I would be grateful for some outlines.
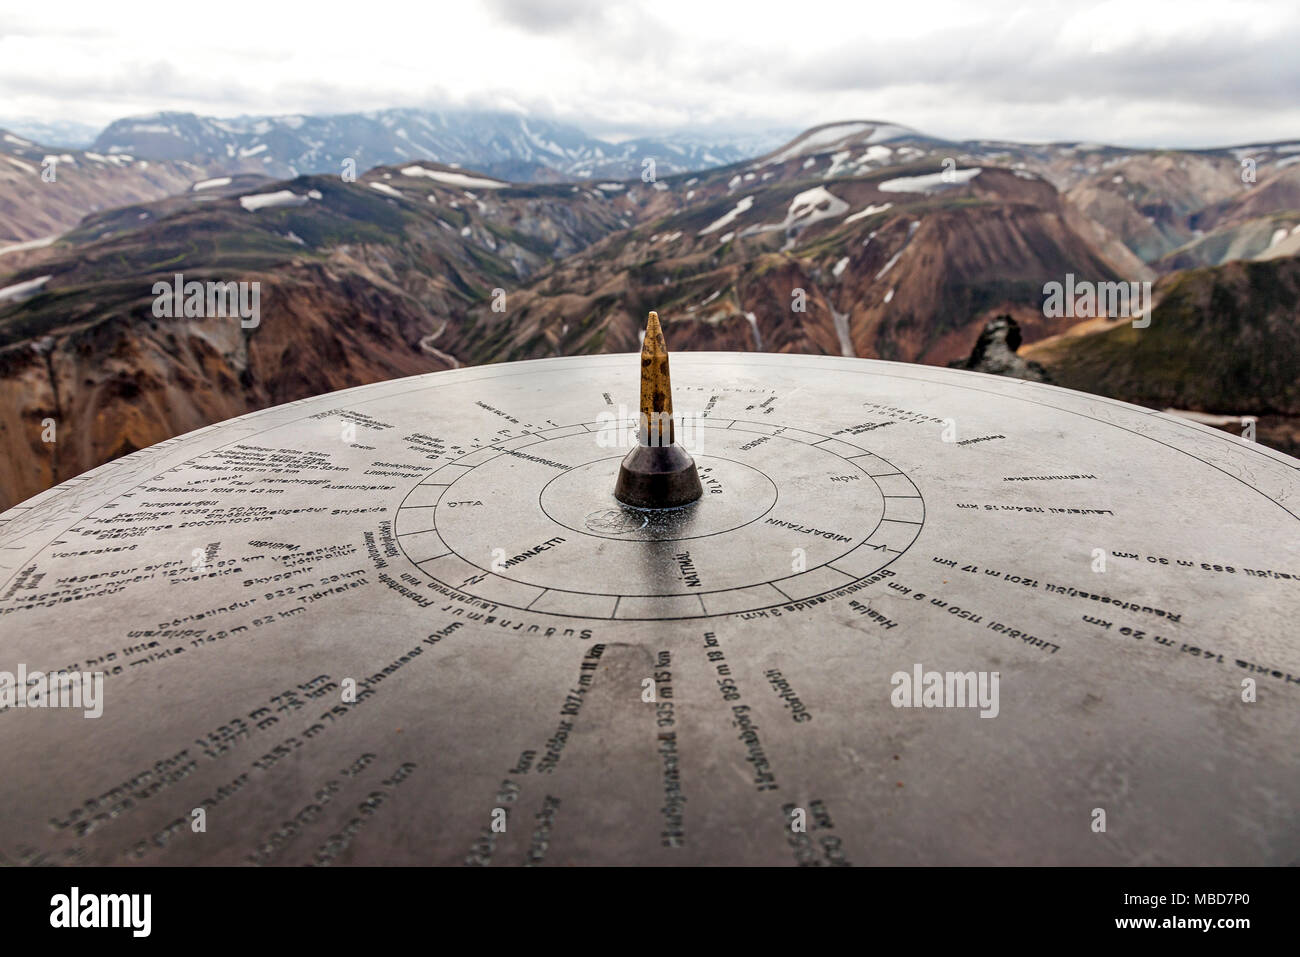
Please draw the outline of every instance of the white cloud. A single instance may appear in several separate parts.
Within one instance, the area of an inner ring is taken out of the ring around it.
[[[1119,0],[1080,4],[932,0],[923,6],[820,0],[700,3],[696,0],[646,0],[622,3],[568,0],[546,6],[520,0],[389,6],[381,17],[348,7],[282,5],[229,0],[214,21],[210,8],[165,2],[92,3],[81,0],[0,14],[0,102],[6,115],[105,123],[124,115],[170,109],[213,114],[335,112],[398,106],[469,106],[525,109],[601,131],[654,132],[683,127],[744,128],[794,127],[858,118],[891,120],[942,136],[1093,140],[1148,145],[1212,145],[1296,136],[1300,126],[1300,8],[1291,0],[1250,0],[1234,4],[1196,0]]]

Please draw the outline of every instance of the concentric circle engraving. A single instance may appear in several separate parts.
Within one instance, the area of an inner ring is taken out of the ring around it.
[[[620,506],[611,493],[623,451],[601,447],[594,423],[556,428],[551,435],[519,437],[470,453],[432,472],[406,496],[395,520],[398,540],[407,557],[426,575],[445,586],[497,605],[576,617],[634,619],[700,617],[745,612],[807,599],[842,589],[874,574],[908,548],[924,524],[921,494],[901,470],[863,447],[834,438],[762,422],[704,421],[694,453],[706,492],[701,500],[678,510],[640,512]]]

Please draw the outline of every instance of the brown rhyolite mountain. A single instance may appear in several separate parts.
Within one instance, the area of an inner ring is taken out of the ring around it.
[[[1191,216],[1256,219],[1279,212],[1231,212],[1230,168],[1221,156],[1181,163],[1105,147],[947,143],[887,124],[866,121],[816,128],[766,156],[727,167],[660,178],[521,186],[425,161],[372,170],[355,183],[322,175],[272,183],[253,177],[174,190],[167,199],[96,213],[53,244],[0,259],[0,507],[116,456],[244,411],[366,382],[460,365],[566,354],[636,350],[647,310],[660,312],[671,348],[804,352],[945,363],[966,358],[989,319],[1014,318],[1030,353],[1036,341],[1087,330],[1042,313],[1043,285],[1072,273],[1079,280],[1143,279],[1155,273],[1138,255],[1162,254]],[[152,288],[179,273],[187,280],[261,282],[261,322],[245,329],[236,318],[156,318]],[[1145,230],[1101,195],[1140,173],[1150,189],[1119,197],[1139,211],[1164,202],[1173,223],[1149,249]],[[1267,182],[1286,170],[1284,149],[1260,166]],[[1099,390],[1123,385],[1094,362]],[[1057,372],[1061,363],[1042,360],[1057,381],[1089,387]],[[1257,203],[1285,202],[1286,190],[1270,188]],[[1212,298],[1242,296],[1240,287],[1221,283]],[[1198,211],[1188,198],[1202,181],[1208,195]],[[43,421],[56,421],[58,441],[42,441]],[[1268,346],[1242,331],[1251,349]]]
[[[1073,320],[1046,320],[1039,307],[1043,284],[1069,272],[1095,280],[1120,279],[1119,269],[1073,227],[1058,194],[1045,180],[987,167],[964,182],[944,184],[941,167],[920,165],[837,179],[784,175],[769,184],[736,188],[610,236],[563,262],[513,294],[509,313],[495,314],[481,306],[470,311],[469,324],[478,336],[469,357],[474,361],[634,349],[642,316],[651,308],[659,310],[674,348],[807,352],[941,363],[966,355],[989,315],[1015,311],[1028,339],[1063,331]]]
[[[441,334],[455,342],[454,324],[471,304],[515,283],[542,265],[624,225],[617,203],[564,186],[482,191],[480,202],[424,176],[400,177],[400,191],[381,172],[354,184],[330,178],[306,178],[244,194],[220,189],[100,214],[52,246],[31,252],[37,259],[0,282],[5,287],[49,276],[34,296],[0,306],[0,505],[6,506],[109,459],[225,418],[310,395],[374,381],[453,367],[459,360],[442,350]],[[172,283],[179,272],[186,281],[259,282],[260,317],[255,326],[238,318],[156,318],[154,283]],[[296,203],[248,208],[239,200],[284,193]],[[56,442],[45,442],[47,422],[55,422]]]
[[[106,155],[88,151],[47,148],[0,129],[0,274],[13,267],[4,252],[7,246],[54,237],[76,226],[89,213],[157,199],[184,191],[206,175],[203,169],[187,162],[143,160],[127,155]]]

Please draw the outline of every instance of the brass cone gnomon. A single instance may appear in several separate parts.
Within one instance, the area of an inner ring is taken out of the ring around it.
[[[683,506],[699,499],[704,491],[693,459],[675,440],[668,353],[657,312],[650,312],[641,353],[641,379],[638,442],[621,463],[614,496],[625,505],[643,509],[663,509]]]

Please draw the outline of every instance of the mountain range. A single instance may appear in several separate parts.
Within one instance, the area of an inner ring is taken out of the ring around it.
[[[684,133],[610,143],[570,125],[498,111],[445,111],[394,109],[355,114],[216,117],[170,112],[120,119],[110,124],[82,148],[42,144],[21,132],[0,130],[0,245],[42,239],[76,225],[87,213],[173,194],[194,182],[235,174],[255,174],[279,180],[314,173],[358,176],[373,167],[424,159],[475,170],[520,183],[657,176],[730,164],[765,151],[789,137],[791,130],[754,134]],[[57,162],[53,183],[32,178],[50,157]],[[27,123],[23,127],[56,135],[68,125]]]
[[[764,135],[731,136],[682,134],[660,138],[636,138],[614,143],[590,136],[572,125],[505,112],[393,109],[363,113],[328,115],[248,116],[229,119],[202,117],[189,113],[163,113],[117,120],[100,133],[89,149],[106,154],[128,154],[148,159],[188,161],[216,173],[257,172],[280,179],[312,173],[339,173],[349,159],[359,173],[379,165],[389,165],[421,159],[472,168],[493,176],[519,181],[550,181],[641,176],[645,159],[654,159],[657,173],[665,174],[725,165],[769,149],[790,135],[790,130]]]
[[[59,186],[85,190],[61,201],[39,176],[42,147],[3,140],[0,176],[29,176],[18,204],[0,201],[0,227],[24,242],[0,248],[0,505],[7,505],[108,459],[232,415],[346,386],[460,365],[559,355],[635,350],[646,311],[659,310],[672,348],[812,352],[945,364],[966,358],[990,318],[1013,316],[1031,357],[1059,384],[1214,415],[1259,415],[1260,439],[1291,449],[1300,406],[1291,375],[1297,325],[1295,244],[1300,235],[1300,142],[1184,152],[1134,150],[1098,145],[948,141],[875,120],[828,124],[721,166],[717,149],[656,163],[653,179],[642,178],[645,155],[667,147],[640,142],[588,169],[594,154],[581,136],[522,119],[485,119],[480,134],[450,133],[427,115],[386,110],[381,119],[327,117],[220,125],[176,114],[111,125],[90,149],[58,164]],[[152,288],[180,272],[188,280],[259,281],[263,315],[253,329],[227,319],[167,319],[154,316]],[[1155,281],[1151,326],[1044,315],[1043,287],[1068,275],[1090,282]],[[374,133],[370,148],[408,151],[346,180],[337,165],[352,128]],[[543,167],[565,182],[515,182],[499,169]],[[59,224],[74,217],[77,199],[101,203],[58,237]],[[44,215],[35,243],[15,229]],[[58,422],[60,441],[43,442],[41,422]],[[452,159],[477,149],[481,166]]]

